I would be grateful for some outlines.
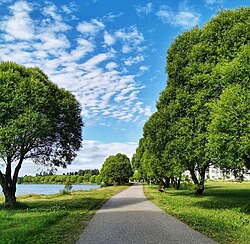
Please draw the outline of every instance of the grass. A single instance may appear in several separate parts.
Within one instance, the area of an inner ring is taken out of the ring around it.
[[[204,194],[200,196],[194,194],[193,191],[186,189],[177,190],[171,189],[165,189],[164,193],[158,192],[158,186],[151,186],[145,185],[144,190],[146,196],[156,205],[166,212],[176,217],[211,238],[221,243],[250,243],[250,182],[245,182],[241,183],[235,182],[207,182],[205,188]]]
[[[75,243],[77,239],[93,215],[102,205],[106,201],[113,195],[127,188],[129,186],[116,186],[87,191],[74,191],[70,194],[66,195],[57,194],[51,195],[40,195],[32,194],[20,196],[17,200],[20,202],[18,209],[7,209],[2,205],[0,204],[0,244],[25,243],[25,244],[32,243],[40,244],[49,243]],[[0,196],[0,203],[3,202],[3,197]]]

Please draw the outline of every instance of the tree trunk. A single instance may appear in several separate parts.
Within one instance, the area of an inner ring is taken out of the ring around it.
[[[164,189],[167,188],[171,187],[170,186],[170,178],[168,177],[166,177],[164,184]]]
[[[199,183],[197,177],[196,177],[194,169],[189,169],[191,176],[192,179],[195,185],[198,185]]]
[[[174,177],[171,177],[171,182],[173,187],[175,188],[176,186],[176,182]]]
[[[11,206],[15,205],[16,201],[16,195],[15,197],[16,190],[16,186],[12,184],[9,185],[11,185],[10,187],[8,186],[3,188],[3,192],[5,197],[5,205],[10,206]]]
[[[178,178],[177,185],[176,184],[176,189],[179,190],[180,188],[181,178]]]
[[[200,195],[204,192],[204,188],[205,176],[206,168],[201,168],[199,171],[200,177],[200,181],[198,185],[198,187],[196,191],[196,194]]]
[[[7,157],[7,162],[5,174],[3,174],[0,170],[0,183],[2,187],[5,198],[5,205],[11,206],[15,205],[16,201],[16,195],[15,197],[16,189],[16,185],[19,171],[21,167],[24,157],[25,156],[21,156],[17,165],[14,171],[13,178],[13,180],[11,176],[11,164],[12,162],[10,157]]]

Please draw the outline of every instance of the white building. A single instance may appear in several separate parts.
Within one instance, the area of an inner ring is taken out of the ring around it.
[[[219,179],[228,180],[235,180],[234,170],[222,170],[221,168],[217,168],[213,166],[210,166],[208,171],[206,175],[206,178],[217,180]],[[250,180],[250,170],[245,168],[242,173],[244,180]]]
[[[222,170],[222,169],[218,167],[210,166],[206,174],[206,179],[219,180],[219,179],[226,180],[235,180],[239,179],[236,177],[235,179],[234,171],[232,170]],[[250,180],[250,170],[245,168],[243,173],[242,174],[244,178],[244,180]],[[183,173],[183,176],[188,177],[190,180],[191,178],[191,176],[189,171],[188,170]],[[197,178],[198,177],[198,173],[196,173]]]

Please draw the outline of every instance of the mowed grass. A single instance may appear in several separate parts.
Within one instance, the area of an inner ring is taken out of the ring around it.
[[[151,186],[145,185],[144,188],[145,195],[155,204],[166,212],[176,217],[189,225],[195,229],[201,232],[220,243],[250,243],[250,182],[245,182],[241,183],[235,182],[207,182],[205,188],[204,194],[200,196],[196,195],[190,190],[183,190],[165,189],[164,193],[158,192],[158,186]]]
[[[58,194],[50,195],[26,195],[18,197],[18,201],[22,203],[19,209],[6,209],[1,204],[4,198],[0,196],[0,244],[23,243],[42,243],[40,244],[49,243],[75,243],[82,231],[96,211],[112,196],[125,189],[129,186],[116,186],[114,187],[110,187],[87,191],[74,191],[68,195],[62,195]]]

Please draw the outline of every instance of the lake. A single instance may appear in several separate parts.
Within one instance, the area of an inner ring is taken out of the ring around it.
[[[17,186],[17,190],[16,195],[31,194],[33,193],[38,194],[44,194],[46,195],[58,193],[62,190],[64,189],[64,184],[18,184]],[[87,190],[100,188],[100,185],[88,184],[84,184],[82,185],[72,185],[72,190]],[[1,190],[0,191],[0,195],[2,195],[3,194]]]

